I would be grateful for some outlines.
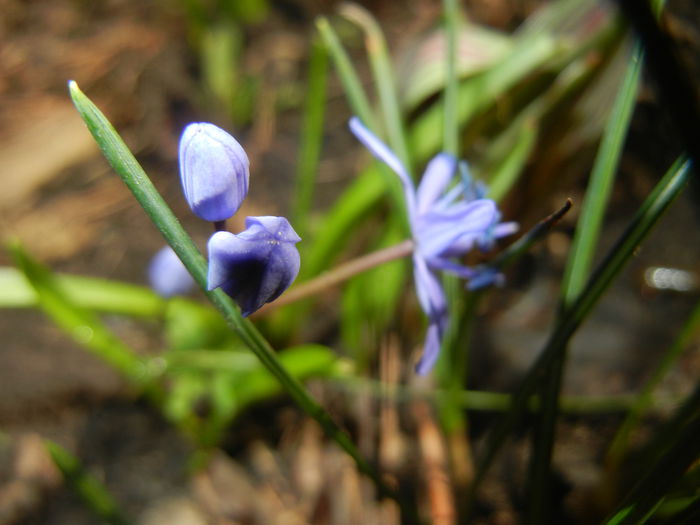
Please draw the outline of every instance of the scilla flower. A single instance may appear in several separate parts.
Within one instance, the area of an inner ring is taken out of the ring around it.
[[[444,153],[439,154],[430,161],[416,190],[404,166],[394,153],[355,117],[350,122],[350,129],[373,155],[388,165],[399,177],[403,185],[409,222],[416,247],[413,254],[415,285],[420,304],[429,321],[424,347],[424,353],[417,367],[417,373],[424,374],[431,370],[437,360],[443,336],[449,321],[446,296],[436,271],[448,271],[468,280],[480,288],[498,281],[499,275],[495,272],[485,272],[464,266],[454,261],[475,247],[488,250],[497,238],[513,233],[518,229],[516,223],[500,223],[501,216],[493,200],[483,198],[483,189],[473,184],[464,167],[462,171],[465,179],[453,185],[457,171],[457,160],[451,155]]]
[[[243,316],[248,316],[266,303],[274,300],[288,288],[297,276],[300,265],[300,256],[295,244],[301,240],[285,217],[263,216],[263,217],[246,217],[246,229],[238,234],[221,231],[215,233],[208,242],[209,261],[208,280],[208,289],[221,288],[234,299],[241,309]]]
[[[167,298],[177,295],[183,295],[188,293],[194,287],[195,283],[190,274],[170,246],[164,246],[153,258],[150,263],[148,270],[148,275],[150,286],[160,295]]]
[[[209,123],[192,123],[186,127],[180,139],[179,152],[180,175],[185,197],[193,212],[202,219],[213,222],[225,221],[234,215],[239,208],[248,191],[249,171],[249,160],[241,145],[230,135],[219,127]]]

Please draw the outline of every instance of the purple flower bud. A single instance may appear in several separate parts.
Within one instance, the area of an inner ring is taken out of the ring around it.
[[[192,123],[186,127],[180,139],[179,152],[180,175],[185,197],[193,212],[202,219],[213,222],[226,220],[233,216],[240,206],[248,191],[249,171],[249,160],[241,145],[230,135],[219,127],[209,123]]]
[[[194,287],[195,283],[190,274],[170,246],[165,246],[154,256],[149,265],[148,271],[148,275],[150,286],[160,295],[167,298],[177,295],[182,295],[186,294]]]
[[[208,246],[209,259],[208,286],[209,290],[221,287],[240,306],[243,316],[247,316],[256,311],[266,303],[274,300],[288,288],[297,276],[300,265],[300,256],[295,244],[301,240],[285,217],[263,216],[246,218],[246,230],[238,234],[222,231],[217,232],[209,239]]]

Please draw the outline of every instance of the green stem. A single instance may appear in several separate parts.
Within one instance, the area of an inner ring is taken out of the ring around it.
[[[86,471],[79,459],[57,444],[47,440],[44,444],[54,463],[61,472],[67,483],[93,513],[103,522],[109,525],[125,525],[132,523],[125,516],[112,496],[100,482]]]
[[[304,239],[308,230],[309,216],[312,205],[317,172],[323,139],[323,130],[326,101],[326,91],[328,71],[328,53],[319,36],[315,36],[312,42],[307,84],[307,94],[305,99],[304,116],[299,155],[297,162],[297,182],[293,216],[296,232]]]
[[[443,12],[446,42],[446,75],[444,93],[444,131],[443,150],[459,158],[459,127],[457,111],[458,82],[457,75],[458,26],[459,13],[457,0],[443,0]]]
[[[673,364],[675,363],[697,333],[700,322],[700,303],[695,308],[686,322],[677,339],[666,353],[637,397],[627,416],[617,431],[607,454],[608,464],[614,468],[618,466],[626,451],[630,435],[644,413],[652,402],[652,395],[655,389],[668,372]]]
[[[387,385],[374,380],[350,377],[338,379],[337,384],[345,390],[367,393],[377,398],[401,402],[423,399],[439,402],[444,399],[449,398],[465,410],[483,412],[504,412],[510,409],[513,403],[513,396],[507,393],[466,390],[453,391],[441,389],[427,391],[400,385]],[[636,394],[622,394],[611,396],[562,396],[561,401],[561,411],[573,415],[593,415],[626,412],[635,405]],[[647,405],[644,413],[650,413],[654,410],[664,412],[677,404],[677,398],[667,398],[653,406]],[[527,411],[533,413],[538,413],[541,408],[540,397],[532,396],[527,403]]]

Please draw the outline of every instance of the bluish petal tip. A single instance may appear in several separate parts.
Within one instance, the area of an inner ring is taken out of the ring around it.
[[[150,263],[148,269],[149,284],[160,296],[167,298],[188,293],[194,288],[195,283],[192,277],[170,246],[166,246],[159,251],[153,258]]]

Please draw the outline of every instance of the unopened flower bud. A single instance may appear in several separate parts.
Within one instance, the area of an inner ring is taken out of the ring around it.
[[[249,160],[241,145],[229,134],[220,128],[210,123],[192,123],[185,128],[180,141],[179,152],[180,175],[185,197],[193,212],[202,219],[213,222],[226,220],[233,216],[240,206],[248,191],[249,173]]]
[[[300,265],[300,256],[295,244],[301,240],[285,217],[263,216],[246,218],[246,229],[238,234],[222,231],[216,232],[208,242],[209,263],[208,280],[208,289],[222,288],[240,307],[243,315],[247,316],[278,297],[288,288],[297,276]]]
[[[153,258],[150,263],[148,270],[148,275],[150,286],[160,295],[167,298],[177,295],[185,295],[194,287],[195,283],[192,277],[176,254],[170,246],[164,246]]]

